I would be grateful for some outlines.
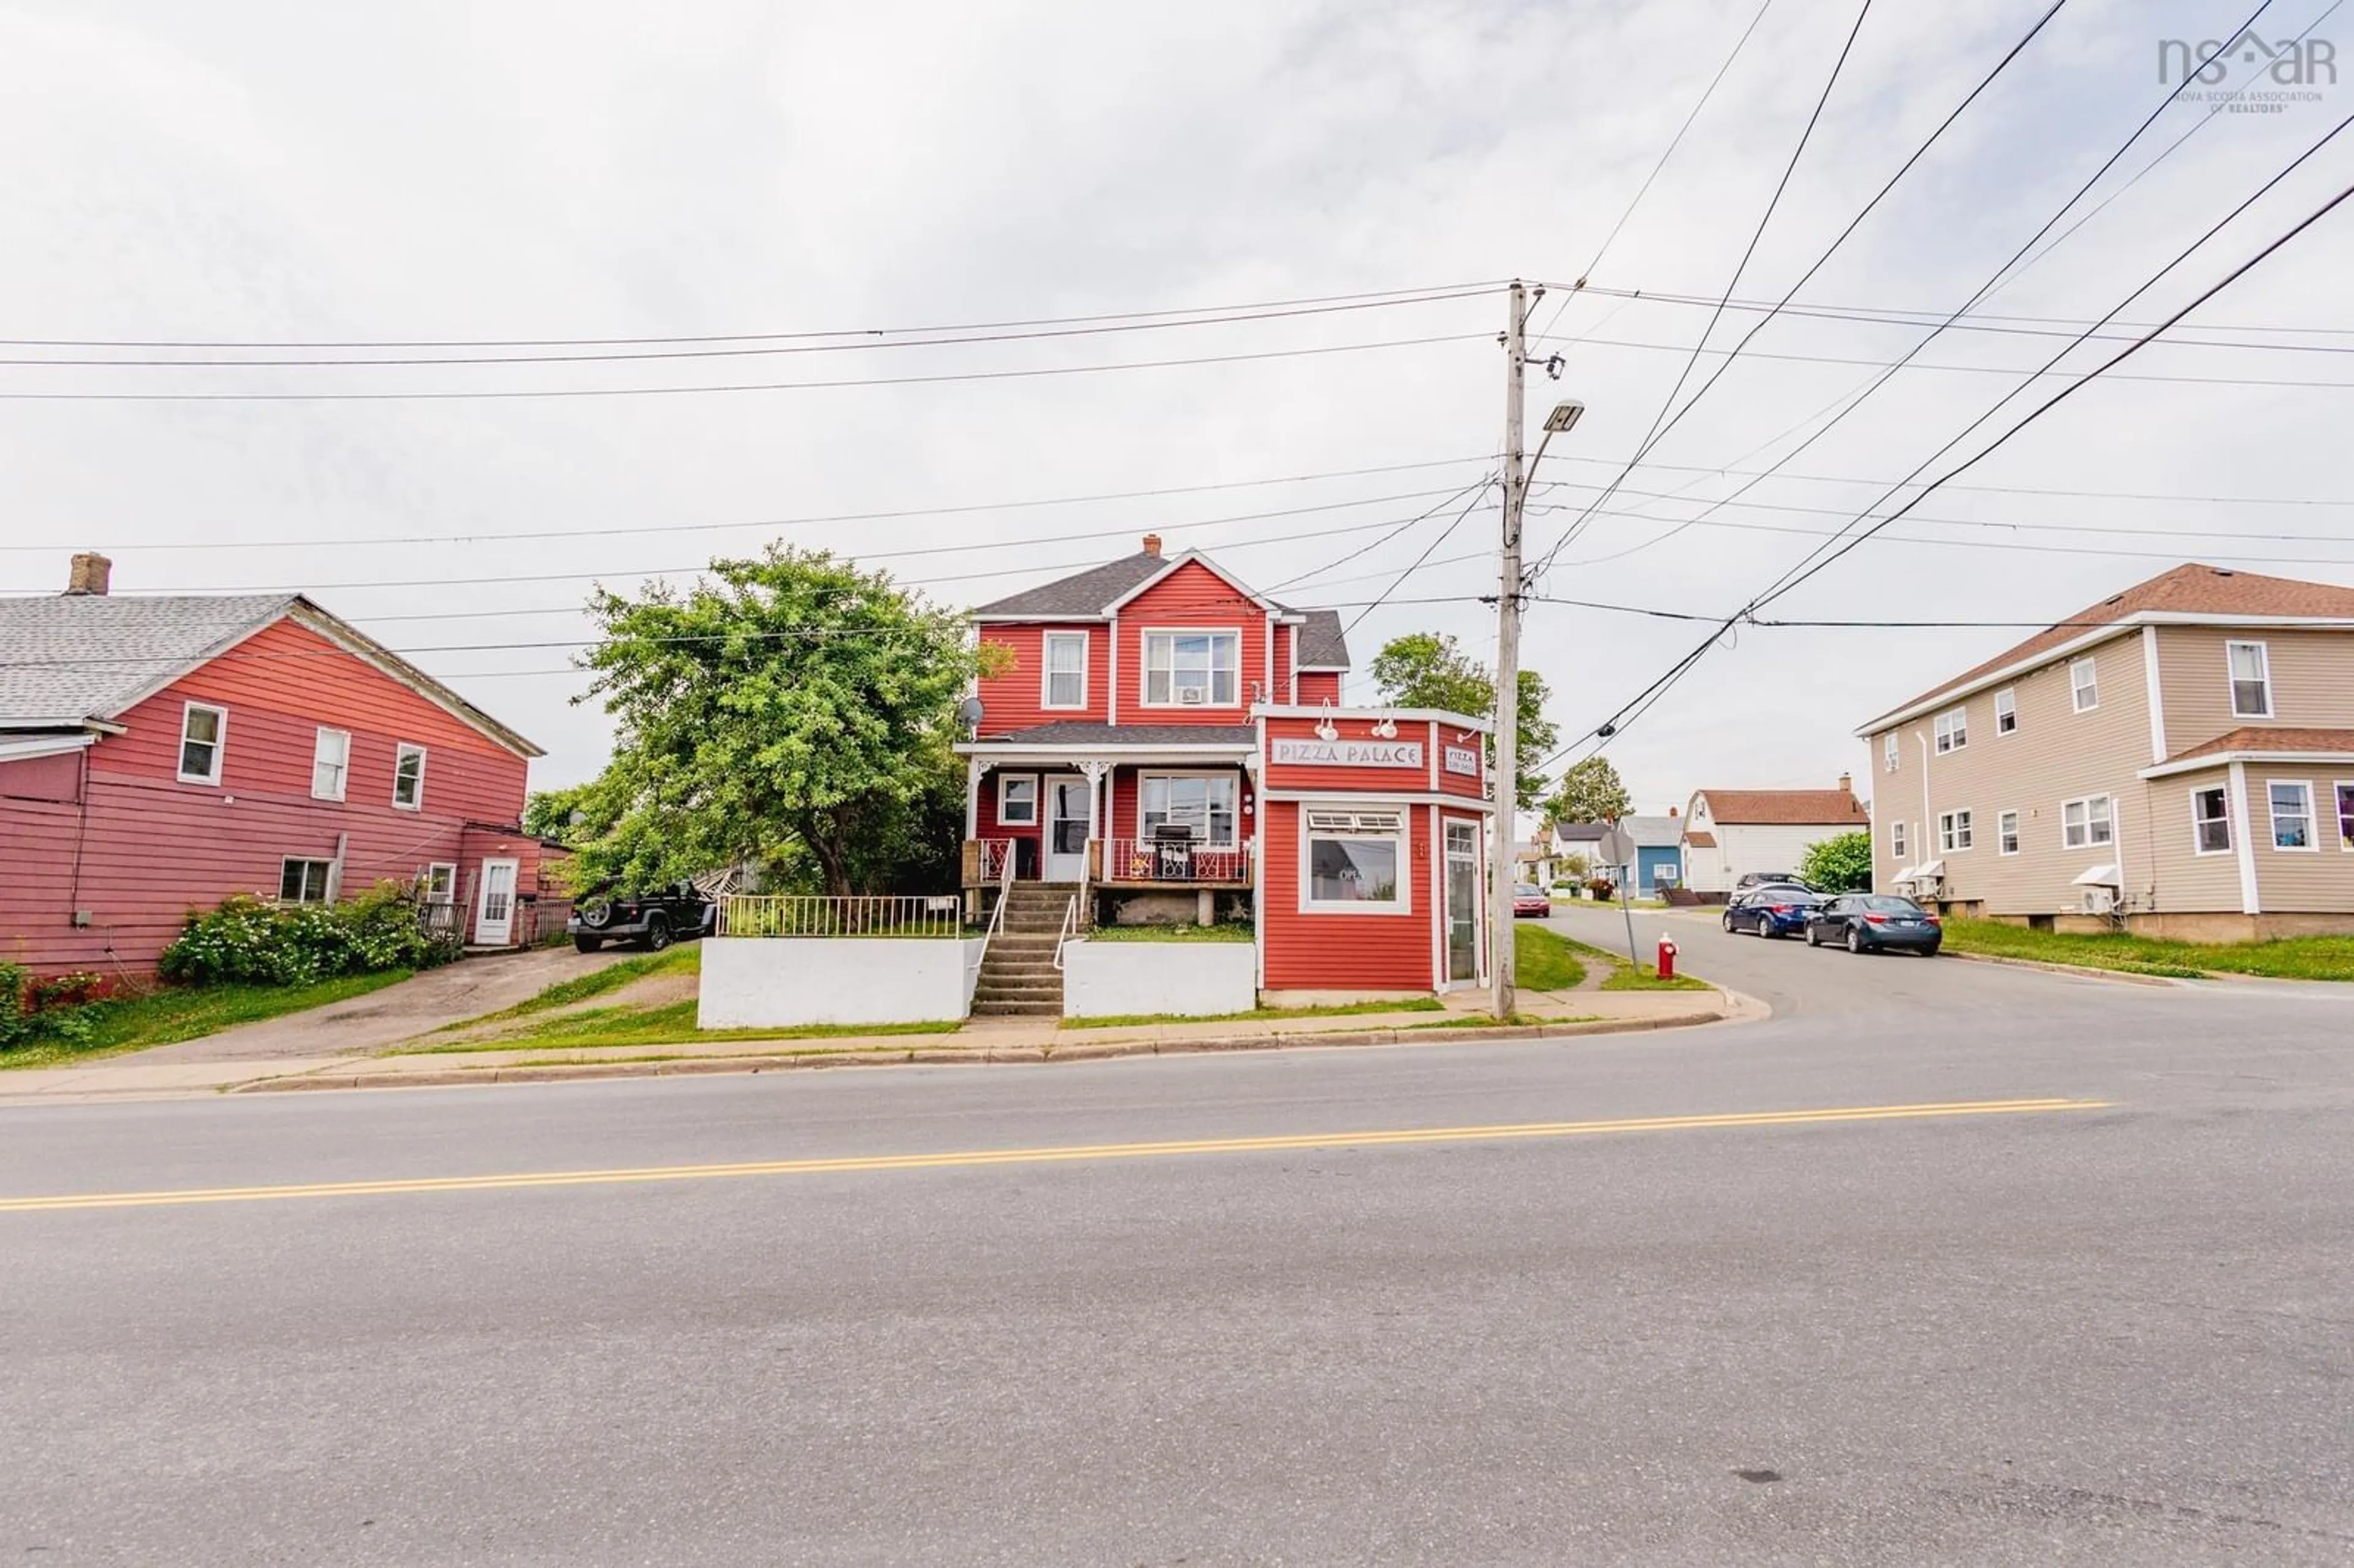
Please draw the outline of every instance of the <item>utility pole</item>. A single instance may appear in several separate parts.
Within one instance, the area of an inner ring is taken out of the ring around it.
[[[1507,374],[1496,675],[1495,849],[1491,862],[1490,948],[1494,1015],[1507,1021],[1515,1011],[1514,898],[1518,759],[1518,676],[1522,579],[1522,537],[1525,492],[1522,443],[1526,322],[1530,308],[1526,285],[1516,279],[1510,287],[1508,330],[1504,337]]]

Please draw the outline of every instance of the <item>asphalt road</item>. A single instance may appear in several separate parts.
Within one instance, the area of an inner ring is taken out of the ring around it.
[[[52,1564],[1321,1563],[2346,1563],[2354,1548],[2354,996],[2243,987],[2156,990],[1950,962],[1847,957],[1674,925],[1688,964],[1783,1006],[1767,1023],[1563,1043],[239,1098],[0,1110],[0,1556]],[[1528,1125],[2027,1099],[2107,1101],[2104,1107],[1568,1132]],[[28,1210],[37,1195],[201,1192],[210,1200]],[[334,1182],[379,1182],[366,1194],[221,1192]],[[1336,1135],[1504,1127],[1405,1142]],[[1225,1139],[1189,1153],[1099,1146]],[[1325,1147],[1237,1143],[1336,1134]]]

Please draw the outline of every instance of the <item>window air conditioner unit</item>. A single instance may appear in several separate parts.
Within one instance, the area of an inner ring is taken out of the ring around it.
[[[1178,696],[1179,703],[1183,705],[1201,705],[1206,702],[1207,694],[1204,689],[1197,687],[1179,688]]]
[[[2116,906],[2116,891],[2106,885],[2088,885],[2081,889],[2081,911],[2086,915],[2105,916],[2114,913]]]

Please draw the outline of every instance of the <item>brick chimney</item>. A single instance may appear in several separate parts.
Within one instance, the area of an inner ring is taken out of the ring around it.
[[[68,591],[69,595],[107,596],[110,588],[111,562],[107,556],[94,553],[79,553],[71,557]]]
[[[1157,557],[1161,556],[1162,552],[1162,538],[1157,534],[1149,534],[1142,536],[1141,546],[1143,553]]]
[[[1838,787],[1841,793],[1852,795],[1853,789],[1851,774],[1844,772],[1840,776]]]
[[[1673,806],[1668,808],[1667,814],[1671,820],[1680,817],[1680,808]]]

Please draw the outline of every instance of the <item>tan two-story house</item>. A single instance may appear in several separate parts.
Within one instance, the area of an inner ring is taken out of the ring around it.
[[[1874,773],[1875,886],[1935,902],[1951,912],[2071,930],[2123,926],[2145,934],[2211,940],[2354,930],[2354,589],[2189,564],[2106,599],[1861,726]]]

